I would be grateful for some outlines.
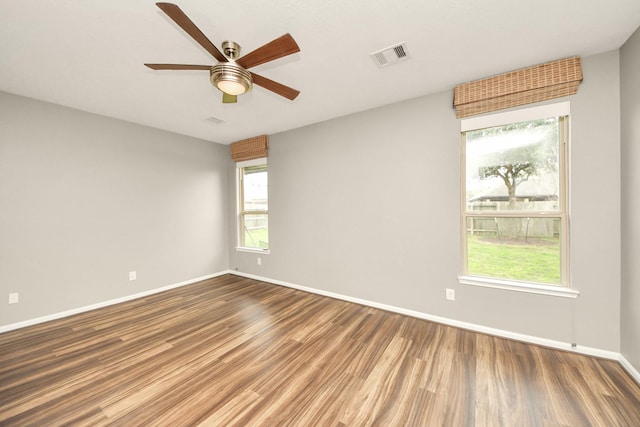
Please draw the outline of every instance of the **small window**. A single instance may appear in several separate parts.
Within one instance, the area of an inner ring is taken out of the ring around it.
[[[520,285],[527,284],[568,286],[568,269],[567,214],[566,209],[567,181],[566,153],[568,130],[568,113],[560,113],[540,107],[530,111],[530,117],[514,122],[510,121],[514,116],[507,113],[493,115],[493,125],[475,128],[473,119],[463,124],[462,141],[462,184],[463,276],[479,279],[496,280]]]
[[[251,161],[238,163],[239,215],[239,248],[262,250],[269,250],[268,217],[268,173],[266,159],[258,159]]]

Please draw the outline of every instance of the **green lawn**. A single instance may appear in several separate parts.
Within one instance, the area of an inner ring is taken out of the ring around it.
[[[481,236],[468,234],[467,238],[468,270],[469,275],[507,279],[548,284],[561,284],[560,257],[560,243],[558,238],[529,238],[527,242],[522,239],[515,239]]]

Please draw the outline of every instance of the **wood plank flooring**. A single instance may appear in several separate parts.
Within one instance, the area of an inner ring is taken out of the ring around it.
[[[155,295],[0,335],[0,426],[116,425],[121,426],[498,426],[640,426],[640,388],[616,362],[588,357],[485,335],[231,275],[226,275]]]

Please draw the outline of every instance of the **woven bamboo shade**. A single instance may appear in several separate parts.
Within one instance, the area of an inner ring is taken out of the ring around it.
[[[239,141],[231,144],[231,153],[232,159],[236,162],[250,160],[258,158],[267,157],[268,145],[268,136],[266,135],[259,136]]]
[[[479,80],[458,85],[454,91],[454,106],[457,118],[461,118],[556,98],[575,94],[583,77],[579,57],[572,57],[526,68]]]

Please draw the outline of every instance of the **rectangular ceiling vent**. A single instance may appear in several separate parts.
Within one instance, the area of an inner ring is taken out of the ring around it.
[[[406,45],[406,41],[398,44],[388,47],[372,53],[370,55],[379,67],[383,67],[399,62],[403,60],[408,59],[408,51]]]
[[[212,116],[212,117],[207,118],[206,120],[212,123],[217,124],[222,124],[226,121],[223,120]]]

